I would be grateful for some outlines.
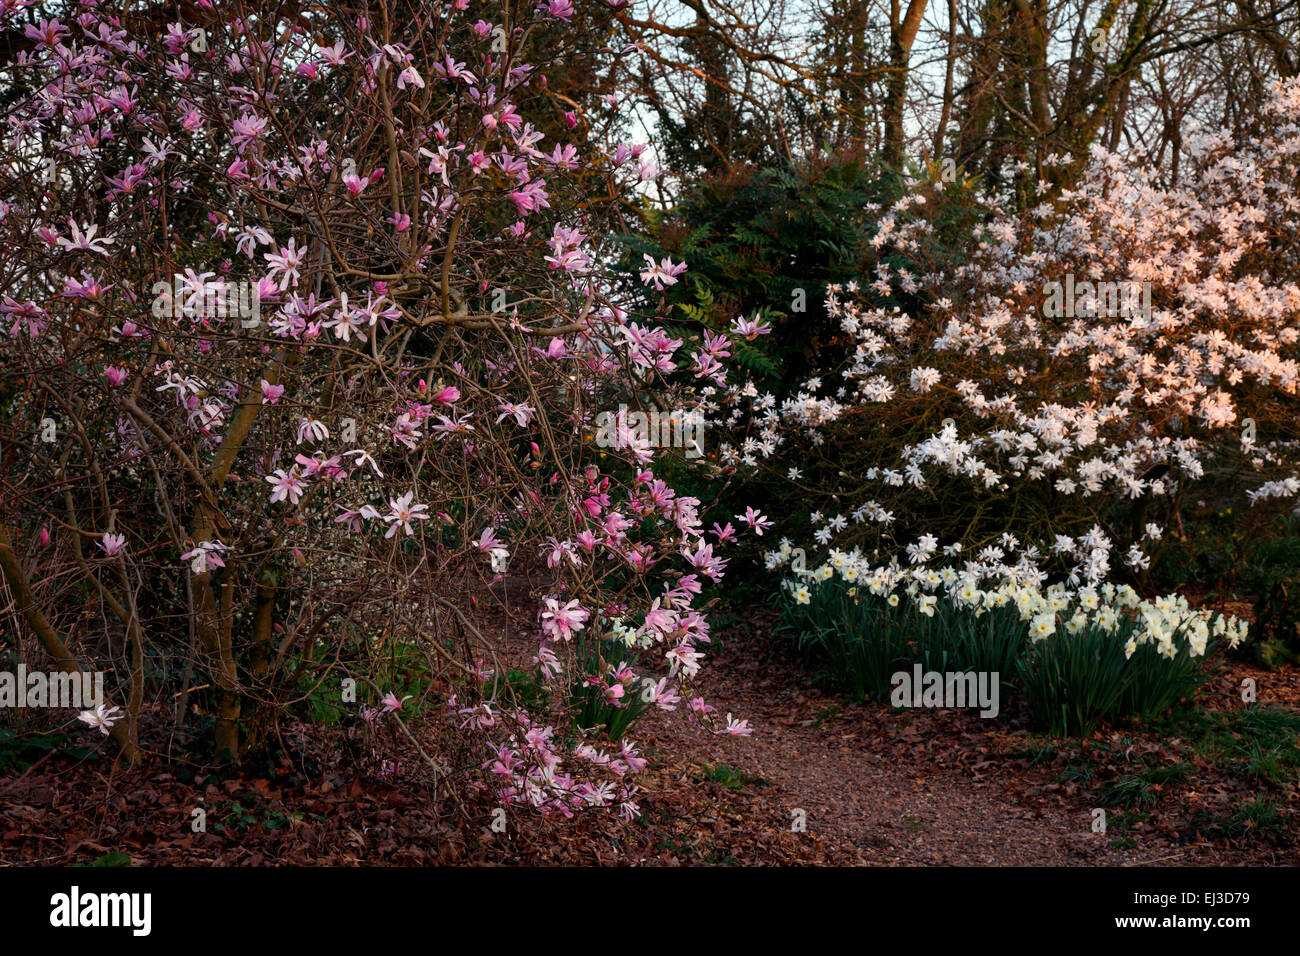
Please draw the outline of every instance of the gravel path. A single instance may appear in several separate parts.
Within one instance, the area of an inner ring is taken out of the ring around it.
[[[1253,850],[1195,841],[1181,843],[1157,832],[1124,841],[1093,831],[1090,799],[1075,787],[1059,783],[1056,771],[1032,766],[1023,755],[1034,742],[1014,721],[982,720],[971,711],[895,711],[875,705],[851,705],[813,688],[806,671],[777,643],[760,635],[735,636],[713,652],[696,689],[720,713],[748,719],[754,733],[748,738],[719,737],[687,724],[680,712],[646,719],[632,736],[655,750],[681,784],[705,788],[721,817],[732,819],[732,834],[763,828],[778,834],[782,846],[809,840],[818,846],[793,849],[800,862],[826,862],[896,865],[1215,865],[1296,862],[1295,851]],[[790,833],[796,810],[802,810],[807,831]],[[736,862],[744,862],[743,847],[736,847]]]
[[[1106,865],[1133,862],[1132,854],[1114,850],[1105,835],[1092,833],[1089,809],[1029,804],[1016,791],[1024,779],[997,771],[980,740],[986,732],[953,714],[892,715],[883,708],[845,707],[833,698],[819,698],[766,686],[731,650],[699,688],[712,707],[749,720],[754,734],[746,739],[716,736],[686,725],[678,713],[656,719],[654,731],[637,735],[672,759],[680,775],[708,780],[710,768],[723,768],[726,784],[716,785],[722,800],[731,795],[727,783],[759,797],[752,809],[764,827],[790,829],[801,809],[807,835],[817,837],[835,857],[845,853],[860,862],[914,865]]]

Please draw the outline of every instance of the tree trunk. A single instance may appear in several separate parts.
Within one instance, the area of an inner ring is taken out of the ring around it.
[[[14,596],[20,612],[60,671],[80,676],[84,671],[38,607],[17,555],[12,548],[7,527],[0,522],[0,571]],[[132,767],[140,762],[141,754],[134,732],[135,720],[115,722],[109,734],[119,744],[122,759]]]

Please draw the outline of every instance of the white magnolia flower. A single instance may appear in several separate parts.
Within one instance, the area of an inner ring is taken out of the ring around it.
[[[98,727],[104,735],[108,735],[115,722],[120,719],[119,715],[121,708],[114,706],[106,707],[102,702],[93,709],[81,712],[78,719],[84,722],[91,727]]]

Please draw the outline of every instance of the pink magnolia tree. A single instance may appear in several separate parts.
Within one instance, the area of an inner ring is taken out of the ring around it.
[[[624,428],[611,448],[593,442],[596,416],[668,383],[724,376],[725,336],[689,355],[631,303],[607,268],[619,199],[656,171],[641,147],[588,125],[579,107],[548,89],[546,56],[563,56],[569,4],[370,2],[342,14],[306,11],[278,16],[244,4],[195,5],[196,23],[124,21],[89,1],[44,20],[32,4],[8,0],[2,25],[31,41],[7,63],[0,276],[0,567],[25,630],[62,668],[107,667],[118,676],[112,736],[135,761],[163,722],[206,707],[216,750],[234,756],[264,741],[285,703],[348,678],[373,685],[367,666],[399,645],[421,649],[439,721],[471,740],[472,762],[502,798],[563,814],[594,804],[636,813],[634,777],[644,764],[633,745],[572,728],[573,710],[594,692],[614,712],[634,701],[712,722],[711,709],[687,692],[710,638],[699,595],[727,564],[715,552],[734,530],[705,531],[701,501],[677,492],[655,471],[665,452]],[[511,654],[508,632],[532,639],[532,665],[556,691],[552,708],[529,712],[502,679]],[[685,263],[650,263],[640,279],[653,288],[677,281]],[[404,702],[391,694],[365,716],[396,721]],[[546,141],[541,127],[572,131],[573,140]],[[425,757],[442,769],[436,736]],[[719,732],[748,732],[732,719]]]

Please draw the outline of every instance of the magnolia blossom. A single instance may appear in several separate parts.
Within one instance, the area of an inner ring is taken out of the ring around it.
[[[703,540],[708,505],[649,471],[654,447],[645,437],[586,463],[583,425],[568,416],[595,395],[623,399],[623,370],[702,393],[685,406],[709,415],[722,409],[736,336],[709,329],[687,357],[668,324],[612,280],[600,203],[572,204],[590,174],[652,179],[661,173],[644,144],[621,143],[606,154],[587,149],[588,136],[553,143],[520,113],[547,66],[524,62],[529,31],[450,16],[436,54],[413,42],[429,24],[350,20],[346,36],[266,44],[293,24],[270,15],[262,32],[234,31],[219,51],[197,51],[198,28],[163,26],[158,44],[138,46],[96,3],[73,3],[74,27],[41,21],[23,63],[24,84],[7,105],[5,135],[20,156],[51,142],[59,160],[57,189],[17,180],[0,209],[17,261],[62,261],[53,278],[40,269],[0,297],[0,330],[18,338],[10,362],[48,371],[52,389],[92,388],[84,429],[102,460],[119,517],[98,545],[111,558],[152,539],[158,499],[187,527],[213,527],[179,556],[192,574],[206,576],[224,569],[228,546],[212,536],[228,519],[256,562],[281,569],[305,629],[320,609],[364,591],[391,601],[393,626],[418,619],[424,590],[481,585],[464,561],[478,551],[499,574],[514,550],[541,547],[557,578],[538,608],[537,668],[552,690],[585,679],[611,709],[683,709],[671,676],[698,673],[710,622],[695,604],[707,584],[723,577],[736,529],[724,522]],[[639,812],[633,777],[647,765],[634,747],[554,728],[520,703],[488,698],[462,707],[452,696],[447,710],[491,748],[491,774],[499,803],[564,816],[598,806],[630,819]],[[181,309],[153,312],[130,285],[155,223],[139,209],[175,209],[198,210],[175,221],[178,244],[204,254],[182,265]],[[592,673],[559,646],[593,626],[628,648],[673,648],[671,659],[643,655],[659,672],[642,677],[623,662]],[[346,115],[320,110],[323,83],[354,91],[361,109],[382,116],[388,98],[398,118],[391,150],[345,135]],[[268,315],[265,327],[197,314],[218,284],[247,283]],[[497,221],[448,262],[455,303],[424,296],[410,280],[443,266],[438,253],[464,225]],[[519,305],[484,323],[482,264],[517,266]],[[444,307],[473,309],[475,318],[431,352],[425,341]],[[641,281],[659,292],[678,284],[688,263],[647,258]],[[558,38],[575,11],[572,0],[545,0],[533,11]],[[318,205],[338,229],[303,236],[295,211]],[[53,575],[66,557],[43,533],[32,557]],[[394,262],[342,262],[369,240],[395,252]],[[53,191],[83,204],[73,219],[49,220]],[[257,595],[239,585],[230,594],[232,620],[245,619]],[[389,693],[361,719],[375,722],[411,700]],[[481,661],[465,662],[485,696],[497,691]],[[421,184],[390,209],[384,182]],[[398,548],[433,512],[438,532]],[[578,131],[588,122],[575,105],[559,128]],[[86,721],[106,731],[118,712],[106,708]],[[760,415],[781,415],[756,393],[747,395]],[[331,447],[337,420],[355,448]],[[507,34],[508,57],[489,41],[498,26]],[[753,511],[745,522],[760,535],[771,523]],[[740,454],[765,456],[768,435]],[[33,529],[50,524],[38,501]],[[756,323],[740,327],[746,337],[768,331]]]
[[[80,712],[77,718],[89,726],[98,728],[103,735],[107,736],[116,722],[120,719],[121,708],[100,703],[94,709]]]
[[[591,613],[581,606],[580,602],[574,599],[562,605],[555,597],[547,597],[543,603],[543,609],[540,614],[542,632],[553,641],[569,641],[574,633],[583,629]]]
[[[329,431],[323,423],[310,418],[304,418],[300,420],[296,435],[297,444],[320,442],[329,437]]]
[[[735,519],[752,528],[757,536],[761,536],[764,530],[773,526],[773,522],[769,520],[756,509],[751,506],[747,506],[745,515],[735,515]]]
[[[640,273],[641,281],[647,285],[653,284],[657,291],[662,291],[665,287],[675,285],[678,277],[688,268],[685,262],[674,264],[670,258],[665,257],[660,263],[656,264],[653,258],[648,255],[644,255],[646,266]]]
[[[299,473],[297,466],[292,466],[287,473],[282,469],[278,469],[270,475],[265,477],[265,481],[271,483],[274,489],[270,499],[272,503],[288,500],[291,505],[296,506],[307,487],[307,483]]]
[[[410,491],[397,498],[390,499],[390,513],[383,518],[390,525],[388,530],[385,534],[385,538],[392,538],[400,527],[408,537],[415,532],[411,522],[418,520],[428,520],[428,506],[423,504],[412,504],[414,496],[414,491]]]
[[[405,695],[399,700],[394,692],[390,691],[381,702],[383,713],[389,713],[397,711],[401,709],[405,701],[412,699],[412,695]]]
[[[296,238],[291,238],[287,247],[280,247],[276,253],[264,253],[264,258],[271,266],[269,277],[274,278],[278,273],[280,277],[279,288],[282,292],[291,285],[296,286],[300,277],[299,269],[306,254],[306,248],[300,249],[296,248]]]
[[[714,733],[735,736],[748,736],[752,735],[752,729],[747,720],[743,719],[739,720],[734,719],[731,713],[727,713],[725,727],[719,730]]]
[[[269,404],[273,405],[277,403],[284,393],[285,389],[284,385],[272,384],[263,379],[260,383],[260,388],[262,396],[262,400],[265,404]]]
[[[763,321],[756,319],[750,320],[738,316],[733,322],[731,328],[732,332],[748,340],[752,340],[761,335],[765,335],[771,333],[771,327]]]
[[[80,227],[76,221],[70,217],[67,222],[72,238],[58,237],[57,244],[62,248],[72,251],[88,251],[105,256],[109,256],[109,251],[106,247],[115,242],[114,238],[106,236],[95,238],[99,226],[93,223],[84,228]]]
[[[230,549],[218,540],[213,539],[200,542],[192,550],[181,555],[181,561],[191,561],[191,569],[194,574],[202,574],[214,569],[224,567],[225,563],[220,553]]]

